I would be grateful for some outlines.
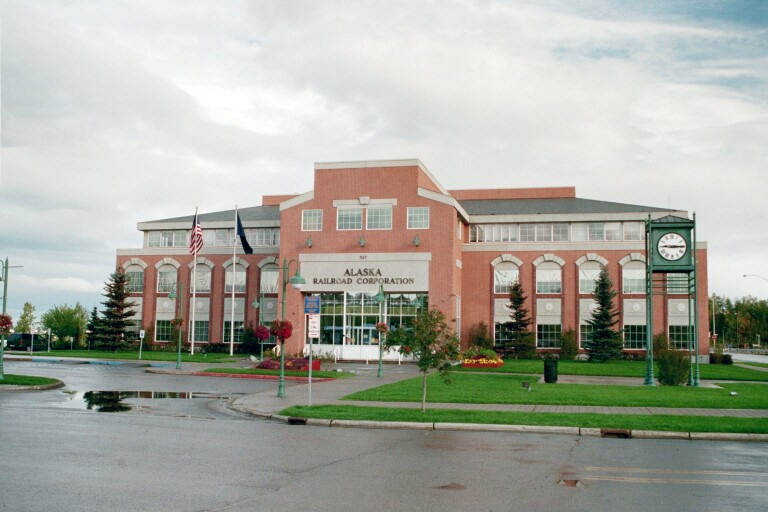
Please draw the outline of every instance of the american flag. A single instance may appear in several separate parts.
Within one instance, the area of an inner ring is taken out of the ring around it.
[[[195,255],[202,249],[203,245],[203,231],[201,226],[199,222],[197,212],[196,212],[194,217],[192,229],[190,239],[190,250],[191,254]]]

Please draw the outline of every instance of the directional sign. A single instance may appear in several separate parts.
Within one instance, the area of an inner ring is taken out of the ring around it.
[[[310,315],[320,314],[320,296],[306,296],[304,299],[304,313]]]
[[[309,314],[308,319],[308,332],[309,338],[316,339],[320,337],[320,314]]]

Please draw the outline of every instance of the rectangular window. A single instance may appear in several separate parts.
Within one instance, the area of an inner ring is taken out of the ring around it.
[[[593,327],[588,324],[580,324],[580,347],[584,347],[587,342],[591,341],[592,331],[593,333]]]
[[[552,224],[536,224],[535,227],[536,237],[536,241],[541,242],[548,242],[552,241]]]
[[[409,207],[407,210],[407,229],[428,229],[430,222],[429,207]]]
[[[141,320],[126,320],[125,333],[126,339],[130,340],[134,340],[139,339],[139,332],[141,329]]]
[[[692,328],[686,325],[671,325],[669,328],[669,333],[670,347],[679,350],[687,350],[692,336],[691,335]]]
[[[646,325],[624,325],[624,349],[646,349]]]
[[[246,230],[246,236],[251,246],[275,246],[279,245],[279,228],[251,228]]]
[[[569,225],[566,223],[557,223],[552,225],[553,231],[552,240],[558,242],[565,242],[569,240]]]
[[[610,241],[619,241],[623,240],[621,223],[615,222],[605,223],[605,240]]]
[[[513,333],[513,322],[496,322],[494,332],[494,346],[502,346],[509,342],[511,338],[511,334]]]
[[[644,223],[640,222],[626,222],[623,224],[624,230],[624,241],[640,241],[644,240],[644,234],[645,228]]]
[[[384,230],[392,228],[392,209],[389,205],[384,207],[370,207],[367,209],[366,224],[366,229],[371,230]]]
[[[171,291],[175,291],[176,287],[177,279],[177,273],[174,269],[174,271],[160,272],[158,274],[158,282],[157,293],[170,293]]]
[[[194,342],[209,342],[209,321],[205,320],[195,320],[194,325]],[[191,322],[190,323],[190,336],[192,335]]]
[[[362,230],[362,208],[339,208],[337,212],[337,230]]]
[[[588,224],[584,223],[576,223],[571,225],[571,241],[588,241]]]
[[[560,344],[561,324],[537,324],[537,347],[542,348],[559,348]]]
[[[240,343],[241,341],[243,330],[243,321],[234,321],[234,343]],[[223,337],[224,343],[231,343],[232,325],[231,321],[227,320],[224,323]]]
[[[156,320],[155,333],[155,341],[162,342],[166,342],[171,341],[172,327],[172,320]]]
[[[646,283],[646,274],[645,269],[638,269],[626,268],[622,270],[622,277],[623,281],[622,290],[624,294],[641,294],[645,293]]]
[[[536,242],[536,229],[534,224],[520,224],[520,242]]]
[[[302,231],[322,231],[323,214],[323,210],[319,209],[314,209],[310,210],[302,210]]]
[[[144,288],[144,271],[139,271],[137,272],[126,272],[127,282],[126,291],[129,293],[139,293],[143,292]]]
[[[589,241],[601,241],[605,240],[605,225],[602,223],[589,223],[588,226]]]
[[[178,247],[187,245],[188,237],[188,230],[174,230],[172,231],[149,231],[147,237],[147,245],[150,247]]]

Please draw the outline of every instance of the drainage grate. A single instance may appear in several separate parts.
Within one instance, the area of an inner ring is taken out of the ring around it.
[[[287,421],[289,425],[306,425],[307,423],[307,418],[293,417],[288,417]]]
[[[632,434],[632,430],[622,429],[601,429],[601,438],[616,438],[627,439],[631,438]]]

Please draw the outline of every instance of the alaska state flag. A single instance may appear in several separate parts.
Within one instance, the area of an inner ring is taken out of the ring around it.
[[[240,239],[243,249],[246,254],[253,254],[253,250],[249,244],[246,237],[239,215],[237,212],[236,217],[236,231],[237,235]]]

